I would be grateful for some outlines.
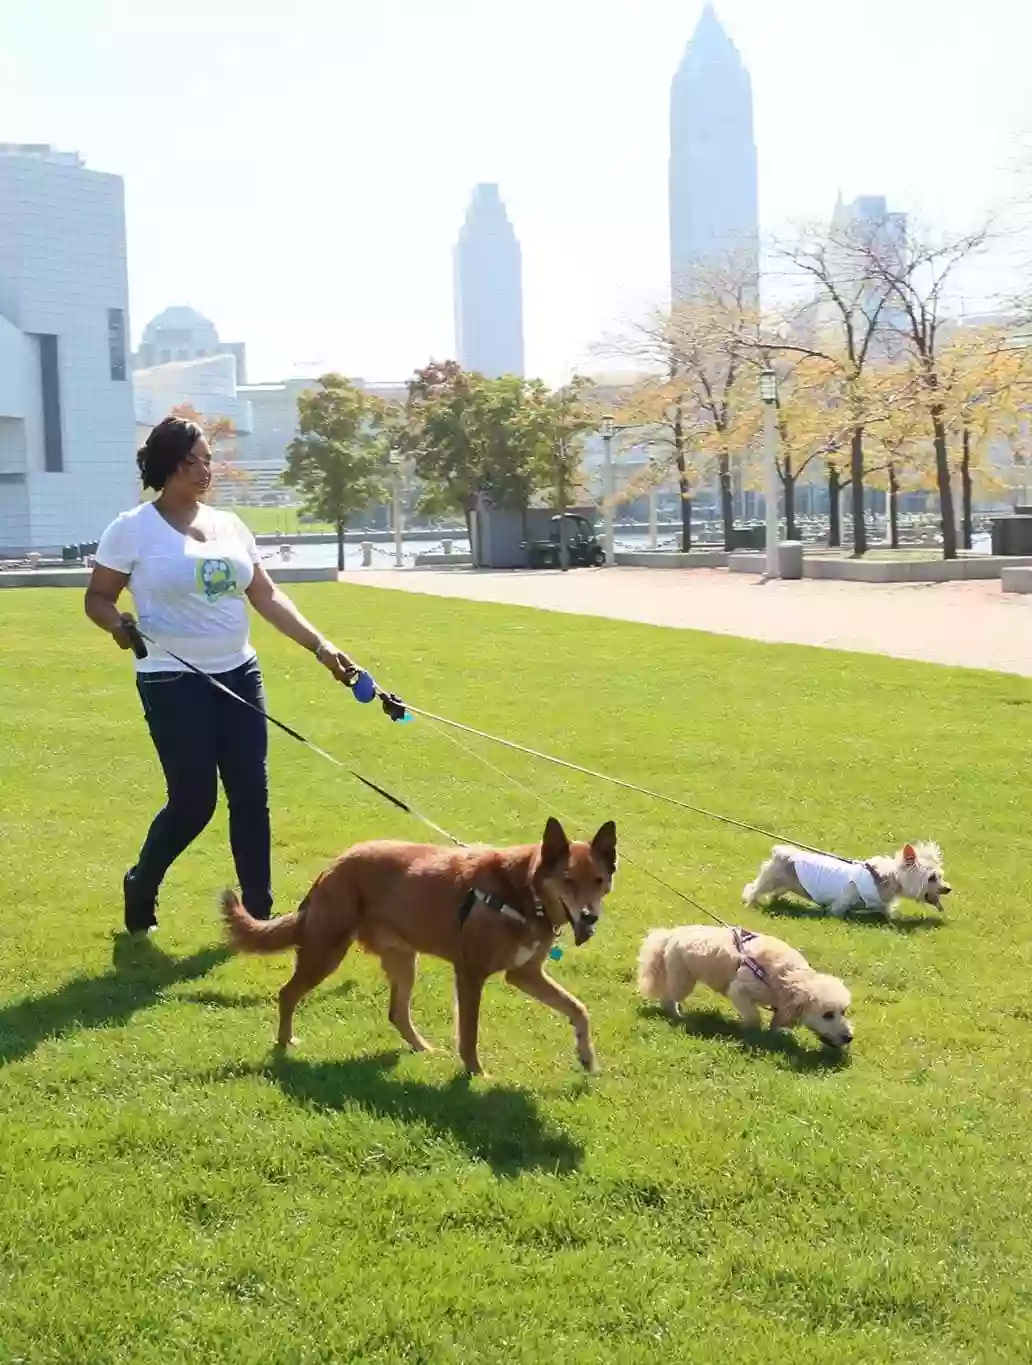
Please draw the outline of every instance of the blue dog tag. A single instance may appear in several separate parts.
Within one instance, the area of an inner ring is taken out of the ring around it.
[[[558,962],[563,956],[563,951],[559,946],[555,946],[550,951],[549,956],[550,960]]]

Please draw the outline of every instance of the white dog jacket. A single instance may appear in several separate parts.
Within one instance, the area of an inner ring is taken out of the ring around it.
[[[812,901],[823,907],[846,900],[855,901],[858,894],[869,909],[881,909],[884,903],[874,878],[868,867],[863,862],[845,862],[818,854],[803,852],[793,852],[792,865],[800,883]],[[856,892],[850,891],[851,883]]]

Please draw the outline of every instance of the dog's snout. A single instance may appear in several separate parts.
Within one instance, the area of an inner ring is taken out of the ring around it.
[[[949,884],[943,883],[940,888],[940,895],[948,895],[952,893],[952,888]]]
[[[581,916],[582,923],[589,927],[593,927],[598,923],[599,916],[596,912],[588,911],[584,911]]]

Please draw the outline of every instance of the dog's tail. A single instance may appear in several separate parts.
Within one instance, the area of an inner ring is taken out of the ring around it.
[[[297,911],[265,921],[256,920],[247,911],[234,890],[226,889],[221,896],[221,911],[229,941],[237,951],[247,953],[268,954],[284,950],[296,944],[299,926],[302,920],[304,905]]]
[[[666,949],[671,931],[667,929],[658,929],[650,932],[643,942],[638,959],[638,989],[640,994],[647,998],[656,999],[664,999],[668,998],[666,957]]]

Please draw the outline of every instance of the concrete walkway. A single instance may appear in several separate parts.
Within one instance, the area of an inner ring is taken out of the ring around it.
[[[479,572],[464,570],[428,571],[368,571],[345,577],[355,584],[633,621],[774,642],[793,643],[1032,676],[1032,597],[1004,595],[996,581],[925,584],[872,585],[814,580],[765,584],[750,577],[718,571],[616,568],[606,570]]]

